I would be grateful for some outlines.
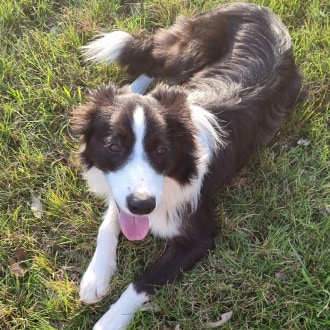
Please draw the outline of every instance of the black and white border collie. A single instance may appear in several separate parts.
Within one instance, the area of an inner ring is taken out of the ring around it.
[[[120,31],[104,34],[83,48],[88,61],[116,63],[138,79],[130,86],[119,87],[112,85],[100,87],[90,95],[87,103],[75,109],[73,115],[74,130],[81,139],[81,157],[86,169],[85,175],[91,189],[107,199],[108,207],[98,233],[96,251],[82,279],[80,290],[80,300],[88,304],[97,302],[108,293],[110,280],[116,270],[116,249],[120,232],[129,240],[142,240],[150,232],[169,241],[165,253],[154,265],[131,283],[121,296],[95,325],[93,329],[126,329],[138,308],[146,302],[158,286],[175,281],[214,247],[217,228],[212,196],[245,165],[261,146],[265,145],[281,126],[282,119],[288,115],[298,99],[301,88],[301,79],[294,61],[292,42],[285,25],[268,9],[248,3],[231,3],[189,18],[180,17],[169,30],[161,29],[152,35],[143,34],[133,35]],[[164,79],[147,94],[142,96],[155,76]]]

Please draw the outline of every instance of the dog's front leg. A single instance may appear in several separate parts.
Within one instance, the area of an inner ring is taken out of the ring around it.
[[[158,286],[173,282],[179,279],[184,272],[189,270],[200,260],[204,257],[207,251],[214,248],[214,236],[196,239],[184,237],[179,237],[172,240],[169,244],[163,256],[158,261],[158,262],[145,272],[141,277],[134,281],[134,286],[138,292],[145,292],[151,294],[153,294],[155,290]]]
[[[105,313],[101,319],[95,325],[93,330],[103,330],[114,329],[112,330],[126,329],[130,322],[133,318],[135,313],[144,303],[148,301],[148,294],[152,294],[157,286],[170,283],[178,279],[183,272],[189,269],[199,260],[204,256],[207,250],[213,247],[214,243],[213,237],[201,240],[179,239],[173,240],[169,245],[163,257],[153,266],[137,280],[130,284],[121,296],[117,302],[110,307],[109,311]]]
[[[133,318],[135,313],[144,303],[148,301],[148,295],[144,292],[138,293],[133,283],[131,283],[128,287],[122,294],[118,300],[110,308],[95,325],[92,330],[123,330],[127,328]]]
[[[97,302],[108,293],[111,278],[114,274],[116,270],[116,251],[120,229],[118,217],[118,211],[115,203],[111,201],[105,214],[104,219],[99,229],[96,249],[92,259],[82,279],[79,293],[81,301],[87,304],[91,304]]]

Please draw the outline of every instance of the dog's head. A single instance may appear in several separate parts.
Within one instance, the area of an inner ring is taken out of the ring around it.
[[[132,93],[126,88],[119,89],[113,86],[106,86],[98,89],[90,95],[87,103],[75,109],[73,115],[73,127],[76,134],[80,137],[82,146],[81,157],[83,162],[87,169],[95,167],[103,172],[110,186],[113,197],[123,217],[140,217],[140,222],[160,205],[163,197],[164,178],[169,177],[175,180],[181,185],[187,184],[197,173],[195,135],[194,127],[186,99],[186,94],[181,90],[164,86],[158,88],[151,94],[144,96]]]

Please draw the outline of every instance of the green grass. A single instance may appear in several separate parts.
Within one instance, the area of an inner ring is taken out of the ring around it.
[[[118,5],[119,1],[110,0],[68,1],[22,0],[18,1],[0,0],[0,274],[0,329],[90,329],[95,322],[119,296],[126,285],[162,252],[163,243],[150,237],[140,244],[122,240],[119,249],[119,271],[112,283],[111,294],[96,306],[84,306],[79,302],[77,292],[80,279],[92,255],[100,216],[103,209],[102,202],[87,193],[77,155],[77,144],[70,133],[69,118],[72,107],[82,102],[88,89],[111,80],[122,83],[128,80],[114,67],[84,65],[78,49],[100,30],[124,29],[133,32],[145,28],[150,30],[169,25],[179,13],[190,15],[221,3],[215,0],[175,1],[146,1],[138,15],[132,15],[132,7]],[[177,284],[161,288],[153,298],[161,310],[138,313],[130,329],[173,329],[179,324],[181,329],[203,329],[205,322],[219,320],[223,313],[233,310],[233,318],[221,328],[226,329],[330,329],[330,135],[329,130],[330,70],[330,6],[328,1],[262,0],[255,2],[271,7],[286,23],[294,40],[297,62],[303,73],[309,96],[305,104],[299,106],[267,149],[261,151],[233,184],[225,188],[218,196],[218,215],[221,229],[216,248]],[[15,276],[9,267],[10,259],[23,259],[24,276]],[[32,194],[39,196],[43,207],[41,220],[31,210]],[[300,138],[311,140],[309,146],[297,145]],[[23,249],[25,256],[19,256],[18,249]]]

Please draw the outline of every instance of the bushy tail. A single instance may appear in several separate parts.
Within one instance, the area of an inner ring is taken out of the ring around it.
[[[225,32],[226,22],[221,12],[216,11],[204,14],[203,16],[199,15],[194,18],[179,17],[175,23],[168,30],[160,29],[152,36],[145,33],[135,35],[131,35],[122,31],[116,31],[102,35],[97,39],[82,48],[85,55],[86,59],[96,62],[117,63],[129,74],[135,77],[144,74],[153,77],[159,76],[171,84],[182,84],[191,78],[193,74],[200,70],[207,65],[219,59],[222,53],[225,40],[226,30]]]
[[[153,38],[145,34],[133,36],[126,32],[120,31],[113,31],[113,32],[100,35],[96,39],[85,46],[82,47],[83,53],[87,61],[91,61],[97,63],[116,63],[124,69],[132,76],[138,76],[142,74],[146,74],[151,76],[155,76],[154,72],[155,60],[152,56],[153,44]]]

